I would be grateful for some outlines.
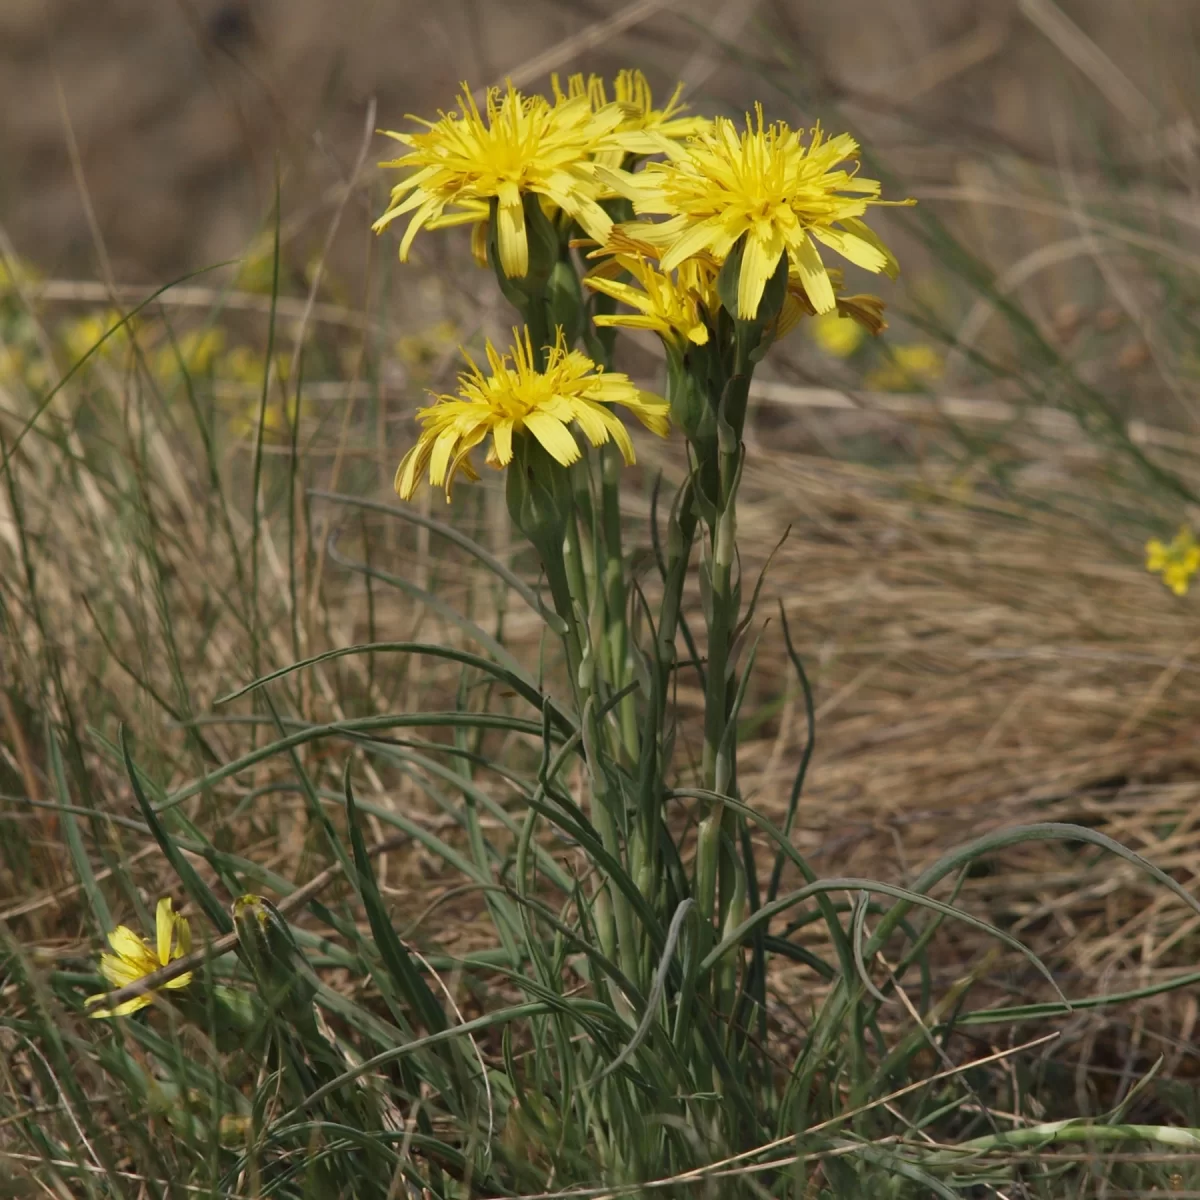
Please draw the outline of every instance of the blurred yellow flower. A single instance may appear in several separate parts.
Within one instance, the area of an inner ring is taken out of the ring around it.
[[[431,486],[444,487],[448,501],[455,476],[461,471],[470,479],[479,478],[470,460],[471,451],[491,435],[487,464],[502,469],[513,460],[513,434],[529,432],[559,464],[566,466],[578,460],[581,451],[569,427],[574,423],[594,446],[614,441],[628,464],[634,461],[634,449],[627,430],[609,406],[621,403],[652,431],[664,437],[668,430],[668,405],[658,397],[639,389],[625,374],[603,371],[583,353],[568,349],[560,328],[544,371],[539,369],[528,330],[514,329],[514,345],[504,354],[487,341],[486,352],[490,374],[485,375],[469,356],[456,395],[435,395],[435,403],[416,412],[423,429],[415,446],[405,455],[396,472],[395,489],[403,499],[410,499],[428,467]]]
[[[161,378],[168,378],[179,372],[181,363],[188,374],[192,376],[210,373],[225,346],[225,334],[219,327],[210,329],[188,331],[171,343],[164,344],[157,349],[154,359],[155,372]]]
[[[861,325],[849,318],[843,317],[840,312],[834,311],[821,314],[815,317],[808,327],[812,338],[824,353],[837,358],[848,358],[859,348],[866,334]]]
[[[846,133],[827,139],[819,127],[812,129],[807,146],[786,123],[765,124],[761,106],[756,106],[757,122],[749,120],[743,132],[729,119],[716,117],[710,128],[690,140],[683,155],[664,162],[652,162],[636,175],[600,168],[601,177],[630,199],[639,214],[666,214],[666,222],[632,225],[629,233],[662,247],[662,269],[670,270],[703,250],[723,262],[742,238],[746,240],[738,284],[737,317],[748,320],[756,316],[765,287],[785,253],[818,314],[833,310],[835,303],[833,284],[814,243],[820,243],[867,270],[895,275],[899,269],[892,253],[860,219],[870,205],[882,204],[879,182],[857,176],[858,143]]]
[[[163,898],[158,902],[156,914],[156,944],[152,946],[126,926],[119,926],[108,934],[108,941],[113,953],[102,953],[100,960],[100,971],[113,991],[132,984],[191,952],[190,928],[186,919],[174,912],[171,899]],[[90,1016],[97,1018],[127,1015],[152,1003],[152,994],[148,992],[121,1003],[111,1010],[97,1008],[90,1011]],[[170,989],[183,988],[191,982],[192,973],[186,972],[162,985]],[[105,999],[106,992],[87,997],[86,1003],[90,1004]]]
[[[502,267],[509,278],[522,278],[528,273],[529,251],[522,197],[530,193],[548,200],[579,223],[591,237],[603,242],[612,222],[596,200],[600,192],[591,155],[604,146],[624,117],[621,109],[613,105],[594,113],[586,94],[553,105],[542,96],[525,96],[509,84],[506,91],[489,88],[482,114],[464,83],[458,110],[440,114],[436,122],[421,121],[427,130],[415,133],[383,132],[409,148],[408,153],[380,165],[409,172],[392,190],[390,207],[372,226],[378,233],[402,215],[413,213],[400,242],[400,261],[406,261],[413,239],[422,228],[448,215],[450,222],[480,222],[483,205],[497,200],[497,240]]]
[[[89,312],[68,322],[59,330],[60,341],[67,355],[73,364],[85,357],[105,336],[121,322],[124,315],[113,309]],[[97,351],[96,357],[111,359],[116,354],[123,339],[123,334],[117,334],[104,341]],[[133,322],[127,322],[123,330],[132,330]]]
[[[411,369],[428,365],[445,355],[457,346],[461,337],[459,327],[450,319],[444,319],[418,333],[401,336],[395,344],[395,352],[403,364]]]
[[[1184,525],[1170,543],[1165,544],[1158,539],[1151,539],[1146,544],[1146,570],[1161,575],[1163,583],[1177,596],[1182,596],[1188,591],[1192,577],[1200,570],[1200,546],[1191,530]]]
[[[307,413],[308,406],[302,402],[298,405],[295,396],[290,396],[285,404],[279,401],[269,401],[262,415],[263,440],[275,442],[288,439],[297,421]],[[248,439],[256,437],[259,426],[260,397],[250,398],[230,416],[229,430],[235,438]]]
[[[36,283],[41,279],[41,274],[33,265],[19,258],[6,258],[0,255],[0,298],[8,291],[16,289],[14,285]]]
[[[24,352],[20,347],[0,344],[0,383],[12,382],[24,378],[26,367],[26,360]]]
[[[867,372],[864,381],[867,388],[878,391],[905,392],[922,390],[941,376],[944,369],[944,357],[936,347],[928,343],[899,344],[891,348],[891,360]]]
[[[242,258],[233,285],[242,291],[268,295],[274,290],[275,259],[275,240],[273,231],[261,235],[254,240]]]

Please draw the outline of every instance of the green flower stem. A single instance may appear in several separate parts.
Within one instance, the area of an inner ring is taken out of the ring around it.
[[[613,445],[606,445],[601,450],[603,536],[604,552],[603,577],[606,622],[605,641],[608,677],[614,691],[620,691],[629,682],[630,666],[628,659],[627,599],[622,543],[619,492],[621,462],[619,451]],[[620,703],[618,712],[621,730],[621,740],[627,764],[638,761],[639,737],[635,696],[631,692]]]
[[[586,626],[587,585],[583,567],[583,552],[577,521],[571,518],[567,524],[563,556],[564,574],[572,601],[568,613],[560,613],[582,643],[582,655],[576,681],[577,697],[590,783],[592,821],[607,851],[616,858],[623,859],[624,853],[617,815],[624,798],[613,790],[602,757],[606,751],[605,730],[598,717],[601,684],[595,646]],[[617,937],[617,956],[623,971],[633,980],[641,981],[639,966],[641,941],[627,897],[617,889],[608,888]]]

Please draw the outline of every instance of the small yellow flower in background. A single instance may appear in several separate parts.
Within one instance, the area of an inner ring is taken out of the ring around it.
[[[6,258],[0,255],[0,297],[11,290],[15,290],[17,284],[26,285],[39,282],[42,274],[31,264],[19,258]]]
[[[820,314],[814,318],[809,327],[810,334],[820,349],[830,356],[838,358],[848,358],[859,348],[865,336],[865,332],[861,325],[837,311]]]
[[[163,898],[158,902],[156,914],[156,944],[152,946],[126,926],[119,926],[108,934],[108,940],[113,953],[102,953],[100,961],[100,971],[113,991],[132,984],[191,952],[190,928],[186,919],[174,912],[171,899]],[[98,1018],[127,1015],[152,1003],[152,994],[145,993],[122,1003],[113,1009],[93,1009],[89,1015]],[[192,973],[186,972],[162,985],[169,989],[183,988],[191,982]],[[105,992],[86,998],[88,1004],[104,999]]]
[[[743,236],[745,245],[737,298],[738,317],[749,320],[756,315],[765,287],[785,253],[818,314],[835,309],[834,287],[814,243],[820,243],[867,270],[895,275],[899,269],[893,255],[861,219],[870,205],[882,204],[880,182],[857,176],[858,143],[846,133],[827,139],[818,126],[811,131],[807,145],[782,121],[766,126],[760,104],[742,132],[728,118],[715,118],[710,128],[691,139],[684,154],[665,162],[654,162],[635,175],[600,168],[601,177],[632,201],[638,214],[662,214],[667,221],[632,225],[628,232],[662,247],[661,267],[668,271],[703,250],[723,262]]]
[[[95,347],[107,333],[121,322],[123,315],[114,309],[93,311],[66,323],[59,332],[60,340],[67,355],[76,364]],[[104,341],[97,351],[97,357],[111,359],[117,352],[123,339],[120,333]],[[123,329],[132,330],[133,322],[127,322]]]
[[[436,403],[416,412],[423,432],[397,468],[395,489],[404,500],[412,497],[427,467],[431,486],[444,487],[448,501],[454,478],[460,471],[470,479],[479,479],[470,459],[471,451],[491,435],[487,464],[502,469],[512,461],[514,433],[529,432],[559,464],[567,466],[580,458],[580,448],[568,426],[575,424],[595,447],[613,440],[627,463],[634,462],[634,449],[627,430],[609,406],[624,405],[651,431],[664,437],[668,430],[668,405],[658,397],[639,389],[625,374],[600,370],[583,352],[568,350],[560,328],[544,371],[538,369],[528,330],[514,329],[514,345],[504,354],[487,341],[486,352],[490,374],[485,375],[464,351],[469,369],[460,375],[458,394],[435,396]]]
[[[154,358],[155,373],[162,378],[168,378],[179,372],[181,363],[189,375],[204,375],[211,370],[225,347],[225,336],[223,331],[217,328],[189,331],[177,338],[174,345],[169,342],[159,347]]]
[[[26,355],[21,347],[0,344],[0,384],[16,381],[25,377],[26,369]]]
[[[927,343],[899,344],[891,348],[891,361],[881,365],[868,372],[864,380],[865,386],[871,390],[897,392],[920,391],[942,376],[945,364],[943,354],[935,347]]]
[[[248,439],[257,437],[263,379],[266,364],[263,355],[244,345],[234,347],[218,359],[216,365],[221,378],[239,386],[233,389],[223,389],[217,395],[227,399],[230,390],[234,393],[229,418],[229,431],[235,438]],[[286,405],[278,399],[269,399],[262,420],[264,440],[275,441],[287,439],[297,421],[308,415],[310,406],[302,399],[298,404],[295,396],[288,396]],[[273,385],[286,384],[291,366],[291,356],[281,351],[274,358]]]
[[[390,208],[372,225],[378,233],[402,215],[413,213],[400,243],[399,258],[406,262],[413,239],[421,229],[435,222],[480,222],[484,204],[498,200],[497,237],[502,269],[511,278],[523,278],[528,272],[529,252],[522,198],[528,193],[544,198],[578,222],[590,236],[603,243],[612,221],[596,201],[602,190],[596,178],[592,154],[604,148],[624,116],[617,105],[594,112],[586,94],[552,104],[542,96],[525,96],[509,84],[507,90],[489,89],[482,114],[464,83],[458,110],[442,113],[436,122],[420,121],[427,130],[415,133],[384,132],[410,149],[406,154],[380,165],[410,172],[392,191]]]
[[[275,261],[274,232],[268,232],[257,237],[242,258],[233,284],[238,290],[260,294],[270,294],[274,288]]]
[[[1150,539],[1146,545],[1146,570],[1161,575],[1163,583],[1177,596],[1182,596],[1188,591],[1192,577],[1200,570],[1200,546],[1191,530],[1184,525],[1170,543],[1165,544],[1158,539]]]
[[[418,333],[401,336],[395,344],[395,353],[405,366],[412,369],[429,365],[448,353],[457,346],[461,338],[461,332],[456,323],[448,319],[444,319]]]

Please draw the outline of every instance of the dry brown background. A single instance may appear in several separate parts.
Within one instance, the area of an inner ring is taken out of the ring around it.
[[[660,88],[682,77],[701,108],[738,111],[761,94],[754,63],[791,62],[791,84],[811,99],[800,112],[772,91],[762,97],[772,111],[802,121],[838,110],[909,185],[955,177],[972,154],[1018,152],[1037,162],[1130,154],[1145,162],[1173,139],[1193,138],[1198,85],[1195,62],[1200,8],[1183,0],[1026,0],[701,0],[610,4],[555,0],[446,0],[441,4],[384,0],[6,0],[0,8],[0,220],[20,251],[52,272],[99,271],[94,234],[99,232],[118,278],[154,279],[240,254],[271,208],[275,154],[283,164],[286,210],[295,216],[343,179],[355,157],[369,100],[376,99],[379,125],[396,127],[406,114],[452,104],[458,80],[499,81],[507,75],[540,87],[551,69],[609,71],[640,64]],[[80,173],[94,209],[95,231],[84,213]],[[77,173],[68,149],[72,137],[79,148]]]

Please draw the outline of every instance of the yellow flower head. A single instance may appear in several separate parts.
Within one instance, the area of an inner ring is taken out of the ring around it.
[[[219,327],[210,329],[187,331],[173,345],[169,342],[158,349],[154,359],[155,370],[159,377],[166,379],[176,375],[182,367],[190,377],[209,373],[225,348],[225,334]]]
[[[928,343],[913,343],[891,346],[891,360],[867,373],[864,382],[869,389],[880,391],[899,392],[921,391],[942,376],[945,364],[944,358],[938,348]]]
[[[112,953],[102,953],[100,961],[100,972],[114,990],[133,984],[190,952],[191,946],[190,928],[186,919],[174,912],[170,898],[162,898],[158,904],[156,914],[156,945],[152,946],[126,926],[119,926],[107,935]],[[152,1003],[152,994],[145,993],[120,1004],[113,1009],[93,1009],[89,1015],[97,1018],[127,1015]],[[187,972],[162,985],[170,989],[183,988],[191,982],[192,974]],[[105,993],[87,997],[88,1004],[104,999]]]
[[[87,313],[65,324],[60,331],[60,337],[67,356],[74,364],[82,359],[100,343],[122,320],[122,314],[113,308]],[[112,358],[123,343],[123,339],[116,334],[105,339],[97,351],[97,357]],[[125,329],[132,332],[135,326],[134,321],[126,322]]]
[[[1165,544],[1158,539],[1152,539],[1146,543],[1146,567],[1149,572],[1161,574],[1163,582],[1175,595],[1182,596],[1188,591],[1192,577],[1200,570],[1200,546],[1191,530],[1184,525],[1170,543]]]
[[[606,244],[588,257],[601,257],[602,261],[583,281],[591,290],[603,293],[636,310],[632,313],[600,314],[594,318],[596,325],[649,329],[657,333],[667,343],[682,350],[687,342],[703,346],[709,339],[708,315],[715,313],[719,305],[716,289],[717,265],[705,256],[689,259],[672,273],[661,271],[654,263],[658,256],[656,248],[629,236],[617,225]],[[629,273],[633,282],[612,277],[622,271]]]
[[[882,204],[879,182],[857,176],[858,143],[846,133],[827,139],[819,126],[812,130],[807,144],[784,122],[765,125],[761,106],[756,106],[757,119],[740,132],[732,121],[720,117],[688,143],[685,154],[666,162],[651,163],[636,175],[603,169],[603,177],[631,200],[637,213],[667,215],[665,223],[636,225],[630,232],[663,248],[662,268],[669,271],[702,250],[723,262],[740,240],[746,239],[737,297],[737,317],[751,320],[756,314],[766,285],[785,253],[818,314],[835,308],[833,285],[814,242],[822,244],[867,270],[895,275],[899,268],[893,255],[861,219],[869,205]]]
[[[488,340],[486,352],[490,374],[485,375],[469,356],[456,395],[437,395],[435,403],[416,412],[423,429],[416,443],[400,462],[394,488],[404,500],[412,497],[427,467],[432,486],[444,487],[449,501],[451,486],[459,470],[470,479],[479,478],[468,457],[473,449],[491,435],[487,464],[501,469],[512,461],[514,433],[530,433],[558,463],[568,466],[580,457],[580,449],[569,427],[573,422],[594,446],[614,441],[628,464],[635,460],[630,436],[610,405],[623,404],[650,430],[664,437],[668,429],[668,406],[656,396],[642,391],[623,373],[603,372],[583,353],[568,349],[560,328],[544,370],[539,370],[528,332],[514,329],[514,344],[508,353],[500,353]]]
[[[458,110],[440,114],[436,122],[421,121],[426,131],[413,133],[384,132],[410,149],[405,155],[380,165],[410,172],[392,191],[390,208],[372,226],[378,232],[402,215],[413,213],[400,244],[400,259],[405,262],[416,232],[439,221],[451,205],[450,222],[479,222],[483,205],[498,200],[498,246],[503,269],[510,278],[524,278],[528,272],[529,254],[522,198],[526,193],[544,197],[579,223],[591,237],[604,241],[612,221],[596,201],[600,191],[592,157],[622,121],[622,111],[613,105],[594,113],[586,94],[553,105],[542,96],[524,96],[509,83],[507,90],[489,89],[482,114],[464,83]]]
[[[622,112],[622,118],[616,129],[620,145],[616,150],[600,156],[600,160],[618,167],[625,152],[641,155],[678,152],[677,143],[706,131],[712,123],[706,117],[682,115],[688,108],[680,99],[684,85],[679,82],[663,108],[654,108],[651,87],[641,70],[622,69],[617,75],[613,83],[614,102]],[[562,92],[557,75],[552,76],[552,88],[558,104],[584,94],[595,112],[608,108],[609,102],[605,81],[601,76],[576,74],[569,77],[567,91]]]
[[[862,343],[865,333],[861,325],[850,319],[843,317],[840,312],[834,311],[818,315],[809,328],[813,339],[823,352],[835,358],[849,358]]]

